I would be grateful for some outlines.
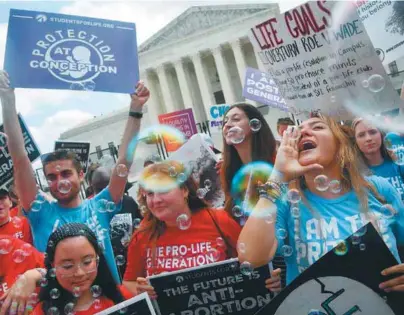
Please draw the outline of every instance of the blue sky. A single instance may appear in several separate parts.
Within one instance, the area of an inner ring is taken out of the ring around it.
[[[17,109],[22,113],[42,152],[51,151],[54,142],[58,137],[60,133],[86,120],[127,106],[128,97],[124,95],[105,93],[47,90],[16,89]],[[9,10],[12,8],[70,14],[133,22],[137,24],[138,43],[141,43],[151,36],[192,5],[204,5],[238,3],[252,3],[248,0],[240,1],[221,1],[217,0],[201,1],[160,1],[158,6],[156,1],[123,1],[109,2],[105,1],[95,2],[81,1],[0,1],[0,66],[3,66],[4,53],[6,38]],[[281,1],[281,11],[288,9],[303,1],[297,0],[295,1]],[[269,2],[262,0],[254,0],[255,3]]]

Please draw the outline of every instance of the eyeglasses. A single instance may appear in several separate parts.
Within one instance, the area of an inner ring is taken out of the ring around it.
[[[87,274],[95,272],[97,270],[99,262],[99,257],[97,256],[95,257],[91,257],[85,258],[82,262],[75,264],[67,262],[57,266],[55,266],[55,270],[63,277],[72,277],[75,275],[79,268],[85,273]]]

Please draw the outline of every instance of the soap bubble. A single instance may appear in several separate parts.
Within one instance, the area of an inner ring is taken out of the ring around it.
[[[216,237],[216,244],[220,247],[224,247],[226,246],[225,242],[222,237],[218,237],[217,239]]]
[[[128,176],[129,172],[127,166],[123,164],[118,164],[116,167],[116,172],[119,177],[124,178]]]
[[[51,298],[54,299],[58,299],[60,296],[60,292],[57,288],[53,288],[50,292],[50,294],[49,292]]]
[[[339,180],[333,180],[329,182],[329,189],[332,193],[336,194],[340,193],[342,189],[341,184]]]
[[[73,82],[75,83],[71,83],[70,88],[70,90],[82,91],[84,90],[84,86],[82,82]]]
[[[177,177],[177,179],[180,184],[186,182],[187,178],[186,174],[182,173],[179,173]]]
[[[97,310],[101,309],[102,305],[101,301],[99,299],[95,299],[93,303],[94,308]]]
[[[293,205],[291,208],[291,214],[293,218],[298,219],[300,216],[300,210],[298,206],[297,205]]]
[[[206,189],[202,188],[198,188],[200,189],[197,189],[196,194],[199,199],[203,199],[205,198],[207,193]]]
[[[74,303],[70,302],[65,305],[64,310],[65,315],[74,315],[74,307],[75,307]]]
[[[363,80],[361,84],[362,84],[363,87],[367,89],[369,86],[369,81],[365,79],[366,80]]]
[[[275,221],[273,214],[268,214],[264,216],[264,219],[267,224],[273,224]]]
[[[361,237],[356,235],[352,235],[351,239],[352,245],[358,245],[361,241]]]
[[[365,235],[367,231],[367,226],[365,225],[363,226],[356,231],[353,235],[356,236],[361,237]]]
[[[206,179],[204,182],[204,187],[210,189],[212,185],[212,183],[210,179]]]
[[[343,255],[347,254],[348,250],[349,250],[349,246],[347,242],[346,241],[342,241],[333,249],[334,253],[339,256],[343,256]]]
[[[38,212],[40,211],[43,204],[43,202],[44,201],[36,200],[31,203],[30,210],[33,212]]]
[[[246,261],[240,264],[240,271],[242,274],[247,276],[252,274],[253,270],[253,268],[252,264]]]
[[[184,213],[184,214],[179,215],[176,220],[177,226],[180,230],[186,230],[190,228],[191,224],[191,217]]]
[[[242,208],[246,214],[249,214],[254,208],[259,198],[259,187],[264,183],[266,183],[272,172],[273,168],[270,164],[260,161],[249,163],[240,168],[234,176],[232,180],[230,193],[233,198],[234,204]]]
[[[50,307],[48,310],[46,315],[59,315],[60,313],[57,307]]]
[[[311,309],[308,313],[307,315],[324,315],[325,313],[319,310],[313,309]]]
[[[262,124],[260,120],[256,118],[252,118],[254,119],[251,119],[249,123],[251,130],[251,131],[256,132],[258,132],[261,128]]]
[[[359,249],[362,251],[366,250],[366,245],[363,243],[362,242],[359,246]]]
[[[232,209],[232,213],[234,217],[238,218],[242,216],[243,215],[243,211],[242,211],[241,207],[240,207],[236,205],[236,207],[235,205]]]
[[[14,251],[12,255],[12,258],[15,263],[21,263],[25,260],[26,256],[25,256],[23,251],[20,249],[18,249]]]
[[[246,248],[245,243],[241,242],[239,243],[237,243],[237,252],[245,254],[244,253],[246,252]]]
[[[95,82],[94,82],[90,80],[91,81],[88,81],[82,82],[83,88],[84,90],[89,91],[94,91],[96,87],[96,86]]]
[[[369,86],[369,91],[374,92],[372,93],[377,93],[383,90],[386,84],[385,80],[382,75],[376,74],[374,74],[370,76],[368,80]]]
[[[15,228],[20,229],[23,225],[23,221],[20,217],[14,216],[16,217],[12,217],[11,220],[11,221]]]
[[[280,228],[276,230],[276,234],[277,238],[283,240],[287,238],[287,231],[284,229],[282,228]]]
[[[174,166],[170,166],[172,167],[169,167],[168,172],[169,170],[169,175],[172,177],[176,177],[177,175],[177,174],[176,170]]]
[[[295,204],[299,202],[300,202],[301,198],[300,193],[297,189],[290,189],[287,193],[287,199],[291,204]]]
[[[33,246],[27,243],[24,243],[21,247],[22,252],[25,257],[27,257],[31,255],[33,251]]]
[[[8,143],[8,136],[4,133],[0,132],[0,149],[2,149],[6,147],[7,147]]]
[[[314,181],[315,187],[318,191],[323,192],[327,190],[328,190],[330,183],[328,177],[325,175],[319,175],[315,177]]]
[[[56,277],[56,269],[54,268],[52,268],[48,270],[48,273],[49,277],[54,278]]]
[[[135,229],[139,228],[139,227],[141,223],[141,219],[139,218],[137,218],[133,220],[133,226]]]
[[[117,266],[121,266],[125,264],[126,260],[124,256],[122,255],[117,255],[115,258],[115,259]]]
[[[91,290],[92,296],[95,298],[97,298],[101,296],[102,292],[102,290],[100,286],[98,285],[93,285],[90,290]]]
[[[287,245],[283,245],[281,248],[281,252],[284,257],[290,257],[293,253],[293,248],[291,246]]]
[[[62,194],[67,194],[71,191],[72,187],[71,181],[63,179],[58,182],[58,186],[57,187],[58,191]]]
[[[234,126],[227,131],[227,133],[226,137],[229,138],[231,143],[234,144],[239,144],[243,142],[245,138],[245,135],[244,130],[237,126]]]
[[[81,293],[80,287],[74,287],[72,291],[73,296],[77,298],[80,297]]]

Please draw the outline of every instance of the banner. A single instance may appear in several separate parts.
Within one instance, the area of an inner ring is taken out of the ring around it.
[[[218,160],[218,158],[212,150],[202,138],[200,134],[194,136],[169,157],[170,160],[181,162],[189,169],[198,187],[197,193],[201,196],[203,196],[203,200],[208,203],[209,206],[213,208],[219,208],[224,206],[225,196],[221,186],[220,176],[217,176],[215,166]]]
[[[404,1],[395,1],[385,0],[383,1],[355,1],[357,8],[357,12],[366,29],[380,59],[385,65],[398,59],[404,57],[404,40],[403,36],[404,32],[404,18],[403,13],[404,5]]]
[[[173,112],[160,115],[158,115],[158,119],[161,125],[162,124],[170,125],[180,130],[186,137],[188,139],[193,135],[197,133],[197,130],[193,113],[192,108],[182,110]],[[165,139],[165,143],[167,152],[172,152],[177,150],[182,144],[177,144],[179,143],[169,141]]]
[[[278,87],[292,113],[308,115],[310,111],[317,110],[336,117],[351,118],[351,114],[361,116],[365,113],[373,114],[399,107],[401,102],[388,77],[356,12],[356,6],[348,1],[353,9],[334,16],[334,1],[310,1],[283,14],[273,17],[254,26],[250,32],[250,37],[258,57],[264,65],[266,70]],[[333,27],[329,28],[330,21],[333,21]]]
[[[0,188],[10,182],[13,178],[13,163],[9,151],[8,146],[0,148]],[[19,113],[18,118],[20,126],[22,131],[25,147],[28,157],[31,162],[35,161],[41,155],[38,147],[22,117]],[[0,127],[0,132],[4,134],[4,126],[3,123]]]
[[[253,68],[248,67],[246,70],[244,86],[242,95],[247,99],[259,102],[284,111],[288,111],[286,103],[277,86],[269,74],[265,73]]]
[[[268,265],[255,269],[251,272],[240,273],[240,263],[235,259],[212,264],[154,276],[150,277],[149,281],[156,291],[158,305],[157,310],[160,315],[205,315],[226,314],[249,315],[270,302],[272,298],[272,294],[269,290],[265,288],[265,280],[271,277]]]
[[[120,93],[134,93],[134,87],[139,79],[136,34],[135,24],[130,23],[52,13],[10,9],[5,58],[5,69],[9,74],[12,87],[52,89],[90,90]]]
[[[358,315],[362,314],[371,315],[400,315],[403,311],[402,293],[387,293],[379,288],[379,284],[392,278],[380,275],[382,270],[398,263],[380,236],[371,223],[369,223],[326,254],[302,273],[290,284],[285,288],[267,305],[254,315],[299,315],[303,314],[330,315]]]
[[[209,116],[210,125],[209,125],[211,133],[221,133],[222,131],[222,124],[224,116],[224,115],[230,107],[230,105],[228,104],[215,104],[210,107]]]
[[[112,307],[100,312],[94,315],[119,315],[123,314],[128,315],[156,315],[148,294],[144,292],[130,299],[120,303]]]
[[[54,150],[57,151],[64,150],[71,151],[76,153],[79,159],[84,173],[88,172],[87,171],[89,157],[90,151],[90,142],[81,142],[59,141],[55,141],[55,145]]]

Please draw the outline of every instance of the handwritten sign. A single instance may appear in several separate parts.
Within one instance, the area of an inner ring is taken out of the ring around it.
[[[253,100],[270,106],[284,111],[288,111],[285,101],[278,88],[276,84],[272,79],[270,75],[266,73],[253,68],[247,68],[246,72],[244,85],[243,90],[243,96],[247,99]]]
[[[122,22],[52,13],[10,9],[5,58],[5,68],[9,74],[12,87],[54,89],[105,91],[119,93],[133,93],[135,85],[139,77],[135,24]]]
[[[180,130],[186,137],[188,139],[193,135],[197,133],[197,130],[193,113],[192,108],[186,109],[169,113],[160,115],[158,117],[160,123],[163,124],[170,125]],[[164,139],[167,151],[172,152],[178,149],[182,144],[177,143],[173,141],[169,141]]]
[[[312,110],[318,110],[334,116],[349,116],[348,110],[355,115],[363,115],[364,110],[368,115],[399,107],[401,102],[390,81],[355,10],[356,7],[352,4],[353,10],[346,10],[330,28],[334,12],[333,1],[312,1],[297,7],[281,15],[273,17],[254,26],[250,32],[250,38],[260,59],[280,90],[292,112],[307,113]],[[359,108],[363,108],[363,112],[353,112]]]

